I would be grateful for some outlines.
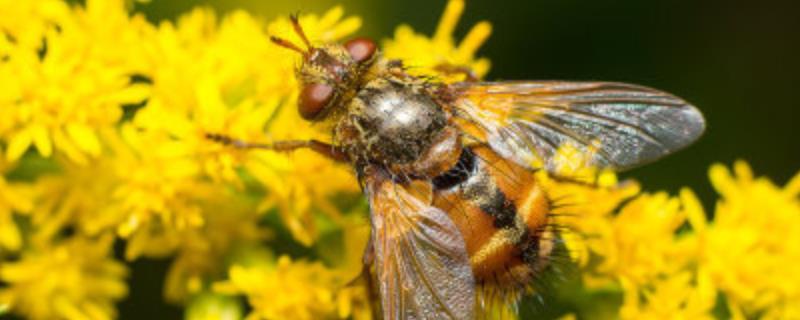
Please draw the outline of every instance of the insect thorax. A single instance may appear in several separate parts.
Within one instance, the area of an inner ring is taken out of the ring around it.
[[[348,145],[353,156],[370,161],[391,164],[408,164],[420,159],[425,152],[432,146],[447,124],[447,118],[445,113],[423,88],[394,80],[378,78],[365,85],[352,100],[346,119],[336,131],[337,136],[343,144]]]

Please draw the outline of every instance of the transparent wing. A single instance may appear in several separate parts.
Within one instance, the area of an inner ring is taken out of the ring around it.
[[[465,83],[457,87],[461,94],[455,104],[456,120],[464,131],[488,144],[501,155],[528,167],[541,166],[551,170],[559,166],[555,156],[557,148],[569,143],[591,157],[590,164],[612,169],[626,169],[650,162],[689,145],[701,135],[705,126],[703,115],[694,107],[678,97],[650,88],[622,83],[596,82],[521,81],[513,82]]]
[[[474,281],[465,244],[456,226],[444,212],[437,208],[430,206],[429,202],[409,187],[396,184],[391,179],[384,179],[376,175],[368,175],[365,179],[371,210],[372,232],[375,255],[375,266],[383,310],[383,319],[474,319],[474,302],[475,296]],[[431,190],[423,190],[423,194],[430,194]]]

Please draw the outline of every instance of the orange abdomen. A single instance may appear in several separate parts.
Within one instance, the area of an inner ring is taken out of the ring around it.
[[[531,171],[502,158],[487,147],[473,147],[464,149],[457,166],[447,173],[434,180],[436,190],[433,204],[447,212],[463,235],[476,279],[479,284],[501,286],[513,285],[517,287],[525,286],[544,266],[552,249],[552,236],[547,228],[550,204],[542,188],[537,183]]]

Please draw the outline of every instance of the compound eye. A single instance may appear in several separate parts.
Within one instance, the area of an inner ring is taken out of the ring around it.
[[[376,44],[372,40],[365,38],[355,38],[345,43],[345,47],[349,53],[353,60],[359,63],[370,60],[374,54],[376,50]]]
[[[313,120],[331,101],[334,95],[334,88],[329,85],[321,83],[306,84],[300,94],[298,108],[300,115],[307,120]]]

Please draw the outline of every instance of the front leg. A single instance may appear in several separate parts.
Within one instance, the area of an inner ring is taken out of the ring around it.
[[[345,151],[341,148],[327,143],[316,140],[286,140],[276,141],[270,144],[258,143],[253,143],[236,139],[225,135],[210,133],[204,134],[207,139],[223,144],[242,149],[264,149],[282,152],[287,152],[305,148],[309,149],[330,159],[340,162],[349,162],[349,157]]]

